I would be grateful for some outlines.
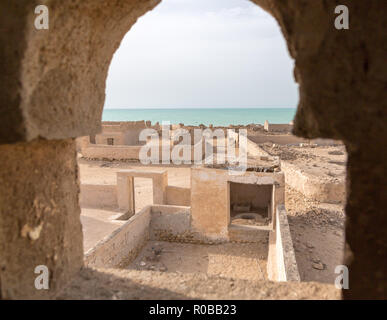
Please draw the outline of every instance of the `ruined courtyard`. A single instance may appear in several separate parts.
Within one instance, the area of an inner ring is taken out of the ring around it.
[[[125,135],[138,135],[139,128],[131,133],[132,127],[145,128],[152,125],[144,121],[115,125],[115,143],[108,142],[113,123],[103,124],[104,139],[80,138],[78,144],[78,160],[81,190],[80,198],[86,265],[90,267],[116,268],[138,272],[147,272],[213,276],[232,280],[314,282],[333,284],[336,276],[334,268],[343,263],[345,186],[347,154],[341,142],[329,140],[302,140],[291,135],[289,126],[276,132],[270,132],[259,125],[248,125],[248,169],[242,176],[232,177],[220,166],[197,166],[192,164],[144,165],[132,151],[134,142],[124,143],[119,134],[121,129]],[[182,128],[183,124],[171,127],[171,138],[174,132]],[[97,156],[91,153],[95,148],[99,149]],[[225,192],[225,198],[219,198],[219,193]],[[211,195],[216,196],[211,200],[205,200]],[[120,154],[115,152],[116,147],[120,149]]]
[[[136,140],[122,147],[113,135],[102,141],[93,141],[93,137],[103,133],[101,118],[105,97],[106,78],[113,55],[125,35],[140,17],[158,5],[158,0],[44,1],[50,8],[50,30],[36,30],[34,25],[36,1],[21,0],[0,2],[2,63],[0,75],[1,114],[0,139],[0,299],[342,299],[385,299],[387,284],[386,196],[386,114],[385,21],[386,4],[382,1],[342,1],[351,11],[350,30],[334,30],[336,0],[301,1],[259,0],[252,1],[273,16],[279,24],[290,54],[295,62],[293,74],[299,86],[300,98],[291,134],[275,132],[268,137],[263,131],[270,130],[270,125],[249,128],[249,168],[243,176],[228,178],[227,168],[209,167],[139,165],[135,155],[141,147]],[[262,208],[242,203],[230,204],[230,184],[271,185],[272,195]],[[332,284],[332,269],[343,261],[349,270],[349,290],[339,290]],[[36,290],[34,269],[44,264],[50,272],[50,290]],[[266,213],[257,225],[230,223],[233,209],[250,220],[253,213]],[[191,253],[199,264],[186,265],[176,258]],[[229,269],[218,268],[225,259],[231,261]],[[320,139],[331,140],[326,146]]]

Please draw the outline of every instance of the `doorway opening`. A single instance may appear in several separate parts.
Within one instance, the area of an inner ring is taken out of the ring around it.
[[[230,224],[235,225],[243,226],[262,227],[269,226],[272,222],[274,194],[273,190],[274,188],[272,184],[262,185],[243,183],[229,182],[229,202]]]

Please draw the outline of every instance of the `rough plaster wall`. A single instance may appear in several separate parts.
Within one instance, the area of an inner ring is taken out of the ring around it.
[[[377,297],[386,297],[386,286],[387,242],[385,230],[387,225],[385,192],[386,184],[385,174],[387,170],[385,140],[387,128],[385,124],[387,105],[387,75],[385,60],[387,29],[385,19],[387,5],[385,1],[313,0],[252,0],[274,15],[281,27],[291,54],[295,61],[295,77],[300,86],[300,100],[293,131],[298,135],[308,138],[323,137],[343,140],[348,152],[348,189],[346,239],[355,257],[350,266],[350,290],[344,290],[344,298]],[[75,0],[71,1],[43,0],[38,3],[50,5],[50,31],[36,31],[33,25],[33,9],[38,2],[33,0],[21,0],[0,2],[1,43],[0,59],[7,62],[0,65],[0,83],[5,84],[0,87],[0,109],[2,116],[0,120],[0,143],[12,143],[20,141],[30,141],[38,136],[50,139],[59,139],[93,134],[100,130],[100,120],[104,97],[106,74],[113,54],[125,33],[129,30],[137,18],[157,4],[158,0]],[[334,7],[339,4],[348,5],[350,13],[350,30],[338,30],[334,28]],[[23,193],[19,193],[18,200],[24,197]],[[6,182],[11,183],[12,179],[9,175]],[[30,181],[24,179],[26,186]]]
[[[81,268],[83,261],[82,231],[80,220],[80,210],[78,204],[78,170],[75,155],[75,143],[73,139],[52,141],[39,140],[28,143],[0,146],[0,293],[0,297],[4,299],[17,298],[42,298],[50,296],[70,280],[71,276]],[[36,290],[34,286],[35,279],[38,275],[34,273],[35,267],[39,265],[46,265],[50,272],[50,290]]]

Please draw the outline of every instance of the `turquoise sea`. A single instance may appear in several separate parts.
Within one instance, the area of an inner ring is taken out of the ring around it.
[[[296,108],[205,108],[155,109],[108,109],[104,108],[102,119],[104,121],[128,121],[149,120],[153,123],[157,122],[168,121],[172,124],[184,123],[186,125],[197,125],[202,124],[207,125],[212,124],[216,126],[240,125],[244,125],[253,123],[258,124],[262,124],[267,120],[271,123],[288,123],[293,120],[296,112]]]

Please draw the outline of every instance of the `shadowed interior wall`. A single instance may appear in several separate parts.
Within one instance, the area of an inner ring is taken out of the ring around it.
[[[234,204],[250,203],[252,207],[251,208],[252,210],[256,208],[266,208],[270,205],[272,193],[272,185],[260,185],[237,183],[230,183],[230,204],[232,209]]]

